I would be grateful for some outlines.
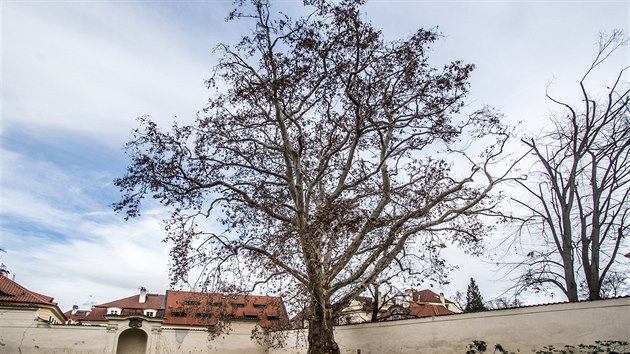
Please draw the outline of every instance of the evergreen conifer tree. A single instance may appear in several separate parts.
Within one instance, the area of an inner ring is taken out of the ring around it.
[[[472,312],[483,311],[487,309],[484,302],[483,298],[476,283],[471,276],[470,282],[468,286],[466,297],[466,303],[465,312]]]

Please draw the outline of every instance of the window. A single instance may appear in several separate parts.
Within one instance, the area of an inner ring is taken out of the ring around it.
[[[150,317],[154,317],[155,315],[156,314],[152,311],[146,311],[145,314],[145,316]]]

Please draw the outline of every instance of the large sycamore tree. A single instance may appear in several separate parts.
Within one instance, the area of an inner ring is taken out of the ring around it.
[[[132,218],[139,215],[142,200],[150,196],[172,211],[166,223],[167,239],[172,242],[172,281],[185,280],[190,268],[200,265],[205,285],[232,284],[248,278],[252,285],[277,284],[264,289],[286,296],[300,294],[307,307],[309,353],[339,353],[331,326],[351,300],[366,290],[393,261],[421,267],[423,259],[442,265],[437,253],[449,242],[475,247],[487,231],[479,217],[495,204],[489,193],[502,176],[493,176],[489,171],[505,141],[506,134],[497,114],[484,108],[464,116],[461,111],[473,65],[454,61],[436,69],[428,61],[429,46],[440,37],[435,31],[421,29],[402,40],[386,41],[382,33],[362,18],[359,1],[309,1],[305,4],[312,14],[295,19],[272,11],[268,2],[257,0],[241,4],[230,17],[253,24],[253,32],[234,46],[219,45],[220,61],[208,83],[213,92],[208,106],[192,125],[175,124],[166,130],[144,117],[126,148],[132,160],[124,176],[114,181],[124,194],[115,207]],[[472,139],[489,143],[470,157],[463,148]]]
[[[620,30],[601,35],[596,57],[579,82],[581,104],[571,104],[548,95],[549,99],[563,108],[563,113],[553,117],[553,126],[542,136],[522,140],[530,149],[537,163],[526,180],[517,180],[532,199],[514,199],[524,212],[519,219],[518,235],[532,235],[535,247],[526,251],[525,259],[517,263],[515,269],[518,276],[517,291],[532,288],[536,290],[558,289],[571,301],[578,301],[581,295],[589,299],[620,295],[627,289],[628,262],[622,256],[627,251],[630,228],[630,88],[624,80],[628,67],[622,68],[600,95],[588,82],[595,73],[618,48],[626,49],[627,41]]]

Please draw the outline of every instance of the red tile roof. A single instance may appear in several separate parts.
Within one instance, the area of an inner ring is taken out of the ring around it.
[[[91,311],[89,310],[77,310],[73,315],[71,310],[64,313],[66,317],[74,322],[78,322],[84,319],[88,315],[89,315]]]
[[[432,291],[428,289],[422,289],[424,290],[417,291],[413,291],[412,296],[412,301],[429,303],[439,303],[441,302],[440,297],[441,296]],[[454,304],[453,302],[447,299],[445,299],[445,303]]]
[[[379,321],[407,319],[437,316],[455,314],[456,313],[440,305],[414,303],[410,303],[408,307],[404,307],[400,305],[393,305],[384,313],[379,317]]]
[[[269,327],[276,323],[286,323],[287,315],[284,305],[279,297],[247,295],[228,296],[215,293],[205,293],[168,290],[165,295],[157,294],[148,294],[146,303],[139,304],[139,295],[135,295],[125,298],[93,306],[91,311],[79,319],[83,321],[106,321],[108,316],[107,309],[113,307],[123,309],[117,316],[123,316],[143,315],[143,310],[150,309],[158,310],[154,317],[162,317],[165,325],[198,326],[212,326],[217,324],[220,317],[225,316],[233,318],[255,320],[263,327]]]
[[[205,293],[169,290],[166,294],[166,304],[164,314],[164,324],[171,325],[196,326],[212,326],[217,324],[220,317],[224,316],[239,319],[248,319],[256,321],[263,327],[269,327],[276,323],[285,323],[289,320],[283,303],[280,297],[248,295],[226,295],[214,293]]]
[[[372,298],[370,297],[362,296],[358,296],[354,299],[361,304],[362,308],[362,310],[367,311],[372,311]]]
[[[89,314],[85,315],[81,320],[88,321],[106,321],[107,308],[114,307],[123,309],[117,316],[122,316],[143,315],[143,310],[152,309],[157,311],[156,316],[161,316],[162,314],[160,310],[163,309],[164,295],[160,294],[147,294],[146,301],[145,303],[139,303],[139,295],[135,295],[94,306]]]
[[[453,314],[456,312],[454,312],[440,305],[425,304],[411,303],[409,307],[409,315],[413,317],[428,317],[444,315]]]
[[[0,302],[9,302],[26,303],[37,304],[58,305],[53,300],[54,298],[49,296],[37,293],[29,290],[5,276],[0,276]]]
[[[107,312],[107,308],[104,308],[94,307],[87,315],[80,319],[83,321],[107,321],[106,317],[105,317]]]
[[[164,297],[164,295],[160,294],[147,294],[145,303],[139,303],[139,295],[135,295],[131,296],[121,299],[97,305],[95,307],[115,307],[129,309],[158,309],[162,308]]]

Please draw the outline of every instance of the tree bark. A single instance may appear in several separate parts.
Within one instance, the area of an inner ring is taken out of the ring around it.
[[[373,294],[372,307],[371,322],[377,322],[378,318],[379,310],[381,305],[380,302],[380,297],[378,285],[374,284],[374,290]]]
[[[577,284],[575,278],[573,263],[572,261],[565,261],[564,271],[566,288],[567,293],[566,294],[569,302],[575,302],[579,301]]]
[[[340,354],[340,351],[334,337],[334,332],[330,315],[322,312],[331,311],[328,305],[326,309],[316,305],[312,307],[313,315],[309,322],[308,339],[309,346],[307,354]]]

